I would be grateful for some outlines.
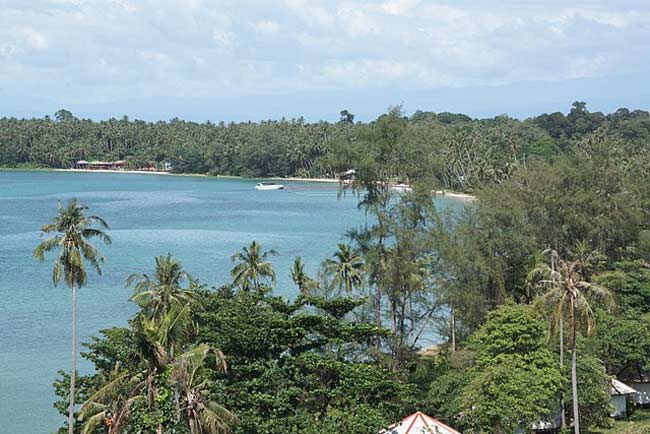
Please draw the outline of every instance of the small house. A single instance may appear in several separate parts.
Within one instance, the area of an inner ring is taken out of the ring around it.
[[[348,170],[343,173],[339,174],[339,181],[345,186],[351,185],[354,181],[356,177],[356,171],[355,169],[351,169],[349,170]]]
[[[637,391],[631,387],[614,378],[610,379],[610,401],[613,409],[610,415],[613,418],[625,418],[628,414],[628,401],[633,402],[634,397],[637,393]]]
[[[409,416],[408,416],[401,421],[389,427],[385,430],[381,430],[379,434],[459,434],[461,433],[439,421],[419,411]]]
[[[99,161],[93,161],[89,163],[89,169],[98,170],[109,170],[113,169],[113,162]]]

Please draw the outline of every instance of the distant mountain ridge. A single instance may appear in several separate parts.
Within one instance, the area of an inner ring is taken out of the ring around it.
[[[346,109],[355,115],[355,120],[366,121],[374,119],[392,105],[402,104],[407,115],[418,110],[440,112],[457,112],[480,118],[487,118],[505,114],[521,119],[546,112],[567,111],[573,101],[579,100],[588,101],[591,111],[611,112],[620,107],[650,108],[650,88],[647,84],[647,73],[623,76],[598,78],[584,78],[553,82],[530,81],[497,86],[427,89],[393,89],[389,88],[322,91],[307,91],[290,94],[200,98],[170,96],[124,99],[105,103],[67,104],[32,96],[0,96],[0,116],[27,118],[51,115],[60,108],[66,108],[79,117],[97,120],[126,115],[130,118],[153,121],[177,118],[194,121],[231,122],[303,117],[308,121],[336,121],[341,110]]]

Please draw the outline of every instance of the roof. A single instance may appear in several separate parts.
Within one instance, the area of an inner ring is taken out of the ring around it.
[[[409,416],[408,416],[401,421],[393,425],[386,430],[381,431],[380,434],[460,434],[459,432],[437,420],[419,411]]]
[[[442,351],[441,347],[438,345],[430,345],[430,346],[423,348],[418,351],[419,355],[432,357],[435,356],[441,353]]]
[[[614,378],[610,379],[610,395],[624,395],[637,393],[637,391],[631,387]]]

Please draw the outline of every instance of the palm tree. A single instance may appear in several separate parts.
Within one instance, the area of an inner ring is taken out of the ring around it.
[[[59,251],[53,266],[52,279],[56,287],[63,279],[72,292],[72,318],[71,322],[72,332],[72,361],[71,366],[68,426],[69,434],[74,434],[74,422],[77,344],[76,340],[77,316],[77,290],[87,283],[86,261],[100,275],[102,271],[100,265],[104,260],[99,250],[89,240],[93,238],[98,238],[106,244],[111,244],[111,238],[103,231],[110,228],[104,219],[94,215],[86,215],[88,207],[77,204],[77,200],[72,198],[66,207],[59,204],[58,212],[51,223],[44,225],[41,229],[41,235],[54,234],[36,247],[33,256],[41,262],[45,260],[45,254],[52,251]]]
[[[165,368],[174,358],[174,349],[179,347],[181,343],[187,340],[194,327],[191,316],[190,303],[180,307],[173,307],[158,318],[151,317],[141,312],[135,318],[132,322],[135,337],[136,351],[139,357],[147,363],[149,372],[162,372]]]
[[[222,406],[210,399],[207,389],[208,384],[203,375],[207,359],[211,354],[214,356],[217,369],[225,372],[227,368],[224,355],[221,351],[210,348],[207,344],[201,344],[180,355],[174,363],[171,378],[181,394],[180,407],[182,414],[182,418],[187,424],[191,434],[221,434],[230,432],[230,427],[237,421],[236,416]]]
[[[309,285],[311,280],[304,270],[304,265],[301,260],[300,256],[295,258],[292,270],[291,269],[290,276],[293,281],[298,287],[301,295],[305,296],[309,296]]]
[[[144,387],[146,394],[146,401],[149,407],[152,407],[158,394],[158,390],[153,380],[157,374],[164,372],[174,360],[174,348],[180,347],[180,343],[187,340],[193,326],[190,313],[190,302],[181,307],[173,306],[159,318],[153,318],[141,311],[132,322],[135,340],[135,349],[138,356],[146,365]],[[174,391],[174,399],[177,409],[177,416],[180,417],[180,393],[175,386]],[[162,424],[159,422],[156,433],[162,433]]]
[[[353,288],[361,284],[363,277],[363,270],[364,264],[361,256],[356,252],[347,244],[338,244],[338,250],[333,256],[334,259],[328,259],[326,262],[326,270],[334,276],[332,283],[337,286],[339,290],[344,289],[347,295],[351,294]]]
[[[273,250],[262,252],[260,244],[254,241],[248,247],[244,247],[241,252],[236,254],[231,257],[231,261],[237,265],[231,270],[231,274],[234,284],[245,290],[249,290],[252,286],[255,290],[259,291],[260,287],[260,279],[270,280],[271,284],[275,284],[276,275],[272,268],[272,264],[266,260],[273,255],[277,255],[277,252]]]
[[[560,286],[559,275],[555,271],[559,259],[559,255],[555,250],[547,249],[546,250],[533,252],[528,261],[528,272],[526,276],[526,295],[529,300],[534,296],[538,296],[537,291],[541,288],[556,288]],[[559,342],[559,360],[560,370],[564,371],[564,318],[560,317],[552,321],[551,325],[554,331],[557,327]],[[560,397],[561,429],[566,428],[566,420],[565,403],[563,394],[561,392]],[[544,305],[544,297],[538,297],[537,302],[537,307],[546,310],[550,306]],[[549,256],[550,265],[545,262],[545,256]],[[549,308],[554,312],[554,305]]]
[[[81,434],[92,434],[97,432],[103,426],[107,434],[120,434],[125,432],[130,418],[133,405],[145,399],[140,393],[144,383],[140,374],[132,375],[127,371],[116,370],[111,372],[108,381],[92,395],[88,398],[81,408],[79,419],[82,423]]]
[[[559,328],[561,349],[563,353],[563,322],[568,323],[570,333],[572,357],[571,362],[571,373],[573,408],[574,428],[575,434],[580,433],[577,387],[577,336],[579,328],[583,328],[586,335],[591,335],[595,329],[595,318],[590,302],[603,302],[611,308],[614,304],[612,295],[609,289],[593,284],[586,279],[591,265],[580,258],[572,261],[567,261],[559,258],[556,253],[551,251],[551,268],[550,279],[543,282],[548,287],[548,291],[539,300],[540,304],[552,308],[551,325],[553,329]]]
[[[186,304],[195,301],[195,292],[189,289],[184,289],[182,285],[183,281],[193,282],[191,276],[184,271],[181,263],[168,254],[167,256],[159,256],[155,258],[156,266],[154,280],[146,274],[133,274],[126,279],[126,287],[134,285],[135,294],[130,298],[138,304],[145,313],[153,318],[159,319],[167,312],[174,307],[180,308]]]

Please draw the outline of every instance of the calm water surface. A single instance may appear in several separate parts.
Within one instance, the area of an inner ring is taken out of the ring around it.
[[[337,198],[335,187],[319,184],[287,183],[289,190],[259,192],[254,190],[255,181],[125,174],[0,171],[0,433],[51,433],[64,421],[52,407],[54,396],[51,385],[59,369],[69,370],[70,308],[70,292],[65,286],[56,288],[51,284],[51,256],[44,265],[30,258],[34,248],[39,242],[38,228],[56,213],[57,202],[76,197],[111,224],[113,245],[101,247],[107,261],[102,276],[90,275],[88,284],[79,293],[79,338],[83,342],[103,328],[124,325],[135,309],[128,300],[131,292],[122,284],[130,273],[152,272],[154,256],[171,252],[193,276],[212,286],[228,282],[231,255],[253,240],[261,242],[264,248],[276,250],[281,254],[273,259],[278,279],[276,294],[292,297],[298,293],[287,274],[296,255],[303,257],[308,272],[315,273],[319,263],[336,249],[336,244],[345,240],[345,231],[362,223],[365,215],[357,209],[354,197]],[[87,373],[90,368],[82,359],[79,370]],[[441,198],[442,207],[454,203]]]

